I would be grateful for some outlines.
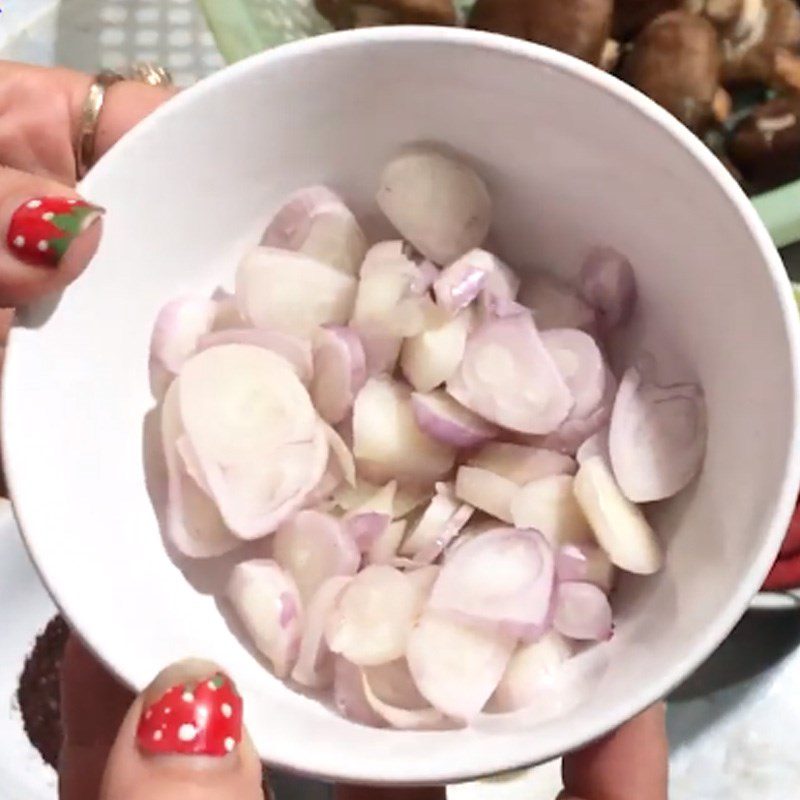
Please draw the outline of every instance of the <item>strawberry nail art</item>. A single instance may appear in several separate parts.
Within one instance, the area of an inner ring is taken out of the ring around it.
[[[171,688],[144,711],[140,719],[136,734],[139,747],[147,753],[216,756],[223,756],[233,751],[240,741],[242,733],[242,701],[230,679],[221,672],[203,680],[187,682]]]
[[[7,235],[7,246],[11,253],[19,259],[35,266],[57,266],[76,237],[85,231],[103,215],[103,209],[82,200],[56,197],[39,197],[27,201],[17,208],[12,216]]]

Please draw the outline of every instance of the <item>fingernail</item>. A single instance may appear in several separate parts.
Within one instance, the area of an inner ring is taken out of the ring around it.
[[[35,266],[57,267],[74,240],[96,223],[104,213],[104,209],[79,199],[49,196],[33,198],[22,204],[13,212],[7,235],[7,245],[11,253],[20,260]]]
[[[145,693],[143,711],[138,724],[136,736],[139,749],[151,755],[171,755],[226,756],[238,746],[242,737],[242,700],[230,678],[207,662],[185,662],[162,673]]]

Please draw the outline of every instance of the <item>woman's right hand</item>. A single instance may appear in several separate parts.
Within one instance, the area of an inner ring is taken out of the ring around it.
[[[76,154],[82,109],[93,80],[89,75],[62,68],[46,68],[0,61],[0,189],[0,307],[11,308],[28,303],[44,295],[63,289],[83,271],[96,251],[101,235],[103,210],[94,205],[91,198],[81,198],[74,189],[77,178]],[[95,159],[100,157],[130,128],[172,95],[172,91],[125,80],[109,88],[97,131]]]

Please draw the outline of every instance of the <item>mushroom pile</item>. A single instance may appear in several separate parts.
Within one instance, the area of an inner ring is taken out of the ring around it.
[[[706,142],[748,192],[757,193],[800,178],[800,10],[795,0],[476,0],[465,21],[469,27],[508,35],[552,47],[614,73],[659,103]],[[316,0],[319,11],[337,28],[406,23],[457,25],[457,15],[452,0]]]
[[[675,495],[692,481],[702,467],[707,436],[703,390],[693,381],[661,385],[651,356],[614,374],[608,346],[629,324],[638,299],[634,271],[627,259],[611,247],[595,247],[587,256],[574,286],[545,271],[516,272],[482,247],[489,233],[493,201],[483,180],[467,163],[444,148],[412,146],[400,152],[380,175],[377,205],[402,238],[370,246],[356,217],[337,194],[322,185],[301,189],[286,201],[235,271],[235,291],[176,298],[158,314],[151,343],[151,381],[161,405],[161,436],[167,472],[166,540],[182,555],[201,560],[240,550],[225,592],[245,631],[278,678],[331,694],[340,713],[362,724],[410,729],[462,726],[482,712],[510,712],[536,702],[572,655],[613,635],[611,593],[618,570],[647,576],[661,569],[664,551],[641,506]]]

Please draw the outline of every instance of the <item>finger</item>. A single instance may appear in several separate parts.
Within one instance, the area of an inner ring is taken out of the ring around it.
[[[76,180],[76,153],[79,142],[83,112],[93,79],[90,75],[66,68],[47,68],[0,60],[0,164],[26,172],[47,176],[72,186]],[[94,157],[99,158],[126,132],[148,114],[174,94],[174,90],[125,80],[108,89],[104,106],[98,122]]]
[[[660,703],[640,715],[605,739],[566,757],[563,762],[564,800],[582,800],[667,800],[668,762],[668,747],[665,724],[665,707]]]
[[[243,729],[242,718],[242,701],[230,679],[215,664],[193,660],[179,663],[163,671],[143,694],[133,703],[124,720],[110,754],[100,794],[101,800],[262,800],[260,761]]]
[[[99,118],[96,136],[94,158],[97,162],[122,136],[176,93],[177,89],[170,87],[156,87],[132,81],[124,81],[114,85],[107,90],[106,99],[103,110]]]
[[[133,694],[119,683],[97,662],[76,637],[70,636],[66,646],[62,663],[60,688],[63,737],[59,761],[59,797],[63,800],[84,800],[97,797],[109,752],[125,714],[135,698]]]
[[[432,787],[403,789],[397,788],[363,787],[347,786],[336,786],[335,795],[335,800],[445,800],[447,790],[443,787]]]
[[[70,188],[49,179],[7,168],[0,170],[0,224],[3,234],[0,240],[0,306],[9,307],[27,303],[43,295],[63,289],[83,271],[95,253],[100,241],[103,209],[84,200]]]

